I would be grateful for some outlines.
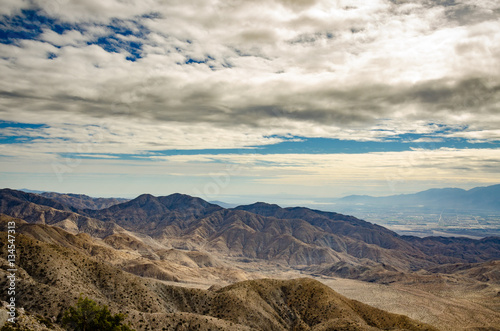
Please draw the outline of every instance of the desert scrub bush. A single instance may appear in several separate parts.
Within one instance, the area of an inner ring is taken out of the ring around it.
[[[107,306],[100,306],[94,301],[85,297],[80,296],[76,305],[68,308],[64,313],[62,320],[62,324],[69,330],[82,331],[91,331],[95,330],[106,331],[133,331],[129,325],[123,324],[126,315],[122,314],[118,314],[112,315]]]

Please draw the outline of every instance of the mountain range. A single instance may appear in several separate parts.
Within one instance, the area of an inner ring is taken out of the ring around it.
[[[334,201],[336,205],[364,205],[368,208],[384,209],[385,208],[413,208],[421,210],[449,211],[472,212],[500,212],[500,184],[483,187],[478,187],[468,190],[457,188],[432,189],[412,194],[393,195],[384,197],[375,197],[364,195],[352,195]]]
[[[306,330],[391,328],[432,329],[410,320],[362,307],[310,280],[257,280],[272,275],[299,275],[317,278],[341,277],[389,285],[412,284],[434,291],[434,285],[449,281],[479,289],[485,304],[472,310],[479,320],[489,315],[493,324],[500,320],[500,314],[489,311],[496,303],[500,307],[500,278],[500,237],[489,237],[480,239],[401,236],[385,228],[350,216],[300,207],[283,208],[262,202],[227,209],[199,198],[181,194],[158,197],[144,194],[132,200],[98,199],[76,194],[39,194],[3,189],[0,193],[0,212],[4,232],[6,222],[15,218],[23,249],[21,254],[23,294],[22,301],[30,311],[57,319],[63,308],[75,301],[76,290],[87,294],[117,310],[126,307],[134,327],[145,330],[147,325],[182,325],[181,320],[189,321],[207,329],[214,325],[229,330],[232,322],[238,329],[283,330],[294,328]],[[202,284],[236,284],[212,291],[198,292],[191,289],[179,289],[164,282],[176,284],[195,282]],[[321,300],[301,302],[300,298],[321,293]],[[48,302],[42,305],[35,299],[41,288]],[[144,294],[136,303],[131,303],[133,289]],[[205,302],[205,309],[193,304],[193,298]],[[239,300],[243,292],[249,302]],[[152,309],[139,310],[141,304]],[[260,322],[250,322],[257,315]],[[234,311],[236,303],[241,311]],[[319,311],[317,315],[308,312]]]
[[[444,211],[475,212],[500,212],[500,184],[483,187],[477,187],[467,190],[459,188],[435,188],[415,193],[393,195],[377,197],[366,195],[351,195],[336,199],[324,199],[320,201],[327,205],[331,203],[339,208],[350,206],[363,206],[376,209],[399,208],[423,210]],[[102,209],[130,200],[123,198],[95,198],[80,194],[48,192],[36,190],[22,189],[21,191],[28,193],[35,193],[73,207],[80,209]],[[228,209],[236,208],[239,205],[218,201],[209,202]]]
[[[500,238],[493,237],[480,240],[464,239],[421,238],[400,236],[385,228],[350,216],[300,207],[282,208],[276,205],[261,203],[227,209],[187,195],[177,194],[161,197],[144,194],[132,200],[99,210],[89,209],[79,209],[39,195],[5,189],[0,191],[0,213],[32,222],[55,225],[72,232],[85,232],[103,239],[113,234],[129,232],[149,237],[166,247],[222,253],[226,256],[278,261],[293,266],[345,262],[362,263],[364,259],[392,266],[402,270],[413,270],[433,266],[437,263],[471,263],[500,259]]]

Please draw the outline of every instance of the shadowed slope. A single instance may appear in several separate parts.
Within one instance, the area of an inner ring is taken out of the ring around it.
[[[2,189],[0,192],[0,213],[13,217],[20,218],[30,223],[37,223],[57,226],[73,233],[84,232],[99,237],[103,237],[113,233],[123,231],[121,227],[112,222],[104,222],[76,213],[72,207],[66,206],[56,201],[34,194],[7,189]]]
[[[187,195],[175,194],[163,197],[155,197],[148,194],[144,194],[132,200],[101,210],[88,210],[84,211],[88,216],[95,217],[104,221],[112,221],[122,226],[126,229],[143,233],[152,234],[159,233],[167,227],[175,228],[174,233],[177,233],[188,226],[189,223],[199,218],[221,209],[222,207],[209,203],[199,198],[191,197]]]

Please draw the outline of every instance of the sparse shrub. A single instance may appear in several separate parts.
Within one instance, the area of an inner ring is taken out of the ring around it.
[[[50,329],[53,328],[53,324],[51,320],[49,318],[41,316],[42,315],[37,315],[36,317],[40,323],[44,324],[44,325]]]
[[[20,330],[20,329],[14,326],[11,325],[13,324],[8,323],[4,325],[0,330],[1,331],[15,331]]]
[[[62,319],[62,324],[70,330],[85,331],[95,330],[106,331],[133,331],[129,326],[122,323],[126,316],[123,314],[118,314],[112,315],[107,306],[101,306],[91,299],[83,298],[80,296],[76,305],[76,307],[71,307],[67,310],[65,312]]]

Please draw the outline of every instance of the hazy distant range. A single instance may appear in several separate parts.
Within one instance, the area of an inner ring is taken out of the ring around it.
[[[441,236],[454,236],[483,237],[493,235],[500,235],[500,184],[484,187],[478,187],[468,190],[454,188],[432,189],[412,194],[405,194],[380,197],[375,197],[364,195],[353,195],[334,200],[326,201],[315,207],[322,209],[348,214],[376,223],[383,225],[401,234],[410,234],[420,236],[436,235]]]
[[[404,194],[379,197],[364,195],[353,195],[335,199],[318,199],[309,203],[301,203],[306,207],[352,215],[359,218],[382,225],[401,234],[421,236],[462,236],[478,238],[494,235],[500,235],[500,184],[484,187],[478,187],[468,190],[457,188],[450,188],[432,189],[412,194]],[[218,201],[212,201],[226,208],[234,207],[237,205]],[[289,206],[285,202],[283,206]]]

